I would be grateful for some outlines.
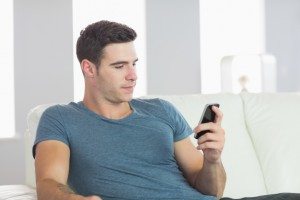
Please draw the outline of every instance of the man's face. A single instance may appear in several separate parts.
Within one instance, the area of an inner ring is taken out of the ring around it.
[[[133,42],[126,43],[117,43],[111,44],[105,47],[103,55],[101,60],[101,64],[98,69],[98,72],[95,78],[96,93],[97,97],[99,97],[103,100],[108,101],[112,103],[120,103],[130,101],[132,97],[137,78],[135,66],[138,59],[137,58]]]

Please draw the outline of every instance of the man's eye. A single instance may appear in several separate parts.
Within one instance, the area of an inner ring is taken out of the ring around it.
[[[115,66],[116,69],[120,69],[124,67],[124,65],[118,65],[120,66]]]

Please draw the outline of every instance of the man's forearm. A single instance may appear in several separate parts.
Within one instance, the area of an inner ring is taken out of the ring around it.
[[[204,159],[203,167],[198,173],[196,179],[195,177],[194,187],[203,194],[212,195],[220,198],[223,194],[224,188],[225,188],[226,178],[226,173],[223,166],[221,161],[217,163],[210,163]]]
[[[38,200],[84,200],[84,197],[79,195],[77,195],[67,186],[50,179],[44,179],[46,180],[39,181],[37,184],[37,192]]]

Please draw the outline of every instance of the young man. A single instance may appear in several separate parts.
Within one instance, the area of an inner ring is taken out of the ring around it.
[[[136,64],[138,60],[133,43],[136,37],[135,31],[125,25],[107,21],[101,21],[90,25],[82,31],[77,42],[77,54],[85,81],[85,92],[83,101],[66,105],[58,105],[48,108],[43,114],[39,123],[35,144],[33,148],[35,159],[37,193],[40,200],[60,200],[145,199],[212,200],[222,196],[225,186],[226,176],[221,160],[221,155],[224,144],[225,134],[221,126],[222,112],[216,107],[212,107],[217,116],[215,122],[198,125],[194,130],[195,133],[205,130],[210,131],[198,139],[198,145],[195,149],[188,136],[193,132],[179,112],[169,103],[160,99],[145,100],[132,98],[133,91],[137,80],[136,69]]]
[[[146,100],[132,99],[133,91],[137,80],[136,69],[136,64],[138,60],[133,43],[136,37],[135,31],[125,25],[106,21],[101,21],[90,25],[82,31],[77,42],[77,54],[85,80],[85,94],[82,102],[53,106],[45,111],[40,121],[34,148],[37,185],[37,192],[39,199],[127,199],[216,199],[212,196],[221,196],[223,192],[226,178],[221,159],[221,154],[224,143],[224,132],[221,127],[222,113],[218,108],[214,108],[216,115],[216,123],[198,125],[194,131],[209,130],[211,131],[199,140],[197,150],[192,144],[188,136],[193,132],[183,118],[173,106],[167,102],[159,99]],[[204,155],[198,150],[203,150]]]

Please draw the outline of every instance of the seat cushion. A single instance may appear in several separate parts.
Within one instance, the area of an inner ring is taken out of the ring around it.
[[[32,188],[25,185],[4,185],[0,186],[0,199],[3,200],[36,200],[37,198],[36,192],[35,189]]]
[[[244,102],[246,122],[263,172],[268,193],[292,192],[300,193],[300,161],[299,157],[300,153],[300,100],[300,94],[283,93],[281,94],[254,94],[244,93],[241,95]]]

